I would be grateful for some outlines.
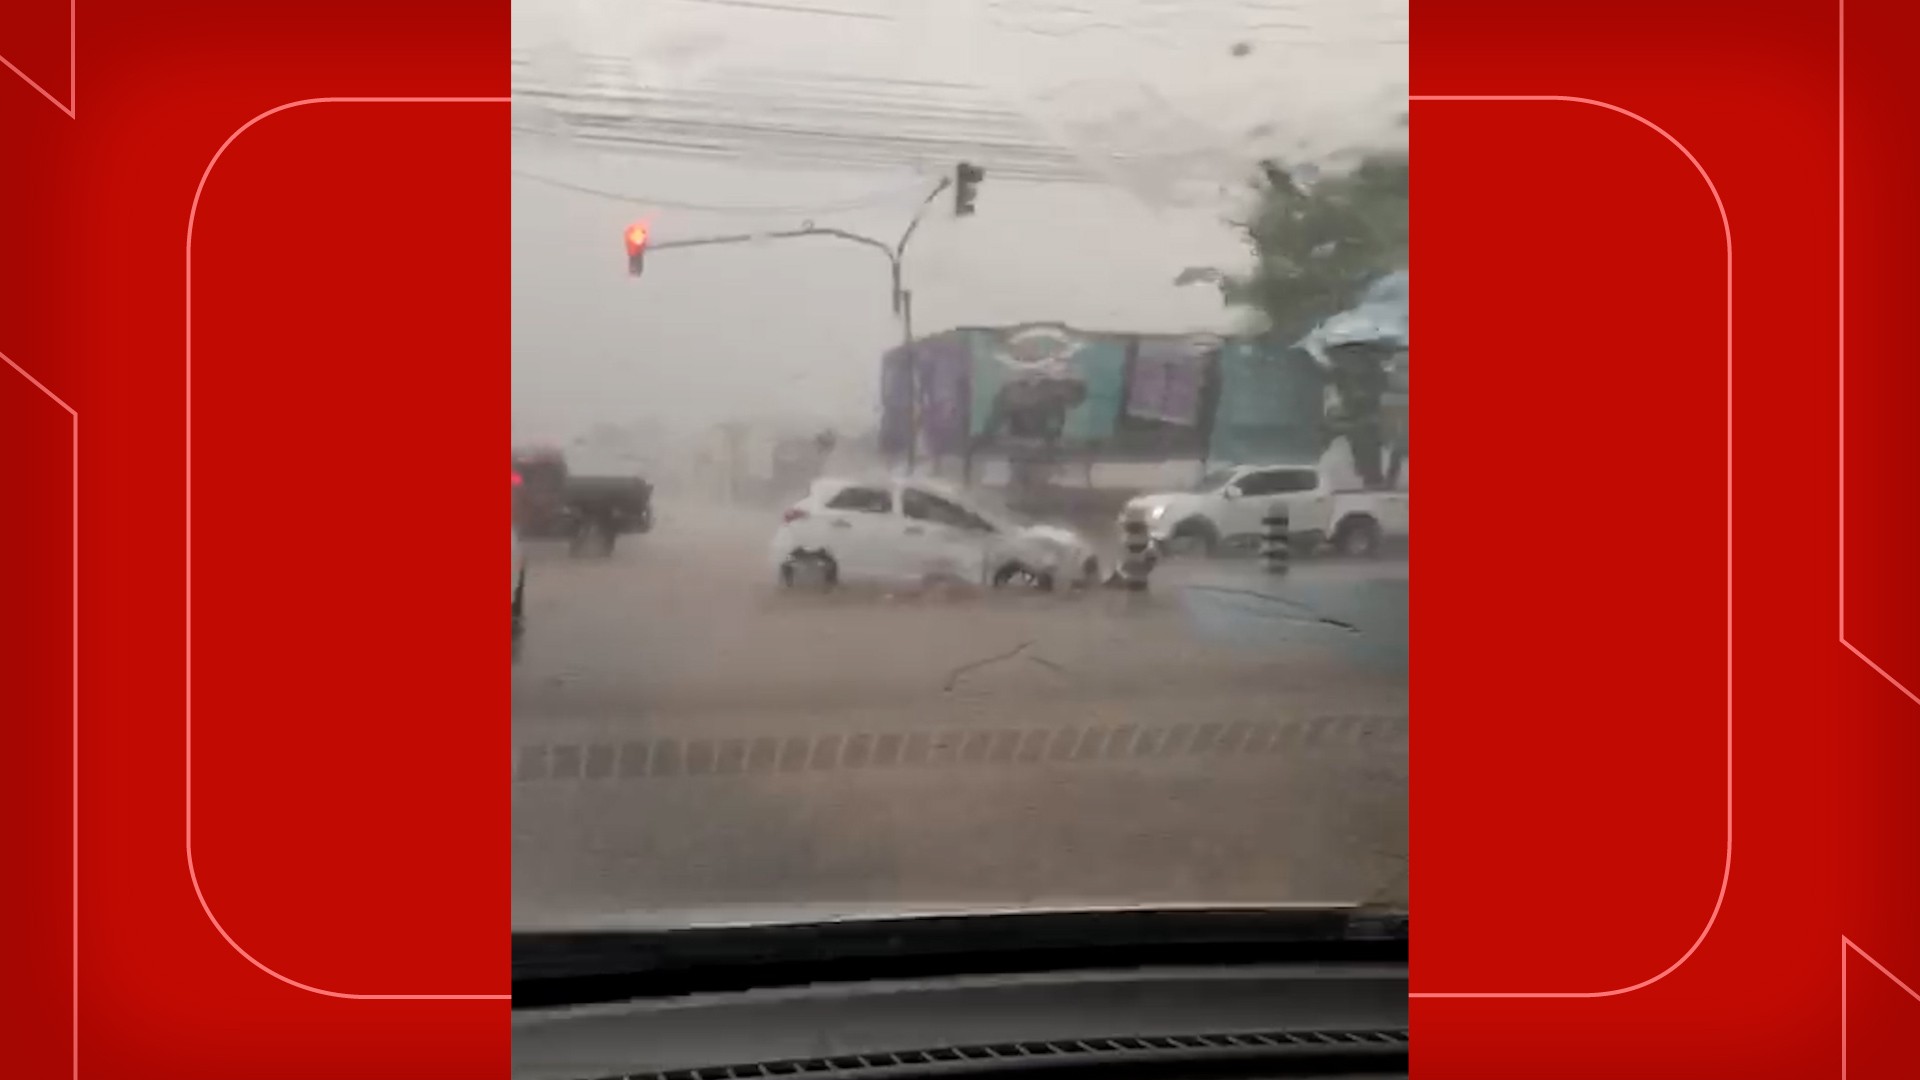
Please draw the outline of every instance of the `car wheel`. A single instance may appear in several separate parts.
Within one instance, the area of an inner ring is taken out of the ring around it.
[[[1216,555],[1220,541],[1218,530],[1210,520],[1203,518],[1189,518],[1178,523],[1171,533],[1166,546],[1169,554],[1181,554],[1198,553],[1208,557]]]
[[[1100,580],[1100,569],[1098,559],[1090,555],[1082,564],[1079,583],[1082,587],[1089,588],[1096,587]]]
[[[1051,591],[1055,585],[1051,574],[1034,570],[1018,563],[1012,563],[1000,568],[994,575],[993,585],[998,588],[1023,588],[1042,592]]]
[[[782,585],[788,588],[814,588],[822,591],[832,589],[838,583],[838,570],[836,561],[826,552],[796,551],[780,564],[779,573]]]
[[[1333,547],[1343,556],[1370,557],[1378,554],[1382,541],[1381,527],[1371,516],[1357,515],[1343,519],[1333,538]]]

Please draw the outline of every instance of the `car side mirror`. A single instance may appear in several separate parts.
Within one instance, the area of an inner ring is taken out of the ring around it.
[[[1241,493],[1237,486],[1230,485],[1222,489],[1222,498],[1229,500],[1240,498]]]

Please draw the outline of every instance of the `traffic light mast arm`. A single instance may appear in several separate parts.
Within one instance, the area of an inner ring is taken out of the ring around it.
[[[916,210],[891,253],[893,277],[892,288],[892,309],[897,314],[901,313],[903,302],[903,287],[901,266],[906,248],[925,212],[935,199],[950,186],[952,180],[943,176]]]
[[[689,247],[747,243],[766,240],[811,237],[831,237],[850,241],[875,248],[890,259],[894,258],[892,249],[882,241],[844,230],[815,227],[809,222],[798,229],[701,237],[649,243],[648,251]]]
[[[648,251],[704,246],[737,244],[771,240],[803,238],[825,238],[842,240],[875,249],[888,259],[892,278],[892,308],[898,314],[902,306],[902,288],[901,265],[905,250],[932,201],[950,186],[952,180],[943,177],[928,194],[895,244],[889,245],[878,239],[850,231],[831,227],[817,227],[809,221],[797,229],[735,234],[651,242],[646,245]]]
[[[652,250],[747,243],[759,241],[804,238],[822,238],[842,240],[876,250],[888,260],[891,274],[892,307],[896,315],[900,310],[900,251],[904,245],[890,246],[880,240],[854,232],[830,227],[817,227],[808,221],[799,229],[693,238],[650,244]]]
[[[654,250],[749,243],[760,241],[817,237],[841,240],[877,250],[888,259],[891,275],[891,309],[900,321],[903,345],[910,347],[913,340],[911,293],[904,287],[902,268],[905,252],[927,209],[941,193],[956,188],[956,216],[971,215],[975,187],[985,175],[981,168],[962,162],[951,177],[942,177],[923,199],[897,241],[892,246],[872,237],[842,229],[817,227],[809,220],[798,229],[692,238],[650,243],[643,226],[639,226],[639,247]],[[919,424],[917,405],[910,407],[910,434],[907,453],[908,469],[916,467]],[[637,259],[641,257],[631,230],[628,239],[630,265],[637,276]],[[917,402],[917,390],[912,389],[914,365],[908,364],[909,400]]]

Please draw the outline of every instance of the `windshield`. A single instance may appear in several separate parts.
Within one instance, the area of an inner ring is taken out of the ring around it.
[[[1406,501],[1375,508],[1365,491],[1406,471],[1406,394],[1292,348],[1312,328],[1405,284],[1408,179],[1407,0],[1236,0],[978,3],[512,0],[512,446],[562,457],[526,472],[517,521],[526,559],[512,672],[514,919],[524,929],[1078,906],[1405,903],[1407,732]],[[1323,461],[1334,449],[1368,478],[1336,499],[1294,498],[1286,561],[1267,540],[1270,498],[1211,498],[1235,471]],[[1127,510],[1139,495],[1185,491],[1151,517]]]

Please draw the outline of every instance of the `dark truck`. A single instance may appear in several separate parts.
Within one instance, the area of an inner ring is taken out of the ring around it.
[[[572,554],[610,554],[619,535],[648,532],[653,525],[652,485],[638,476],[581,476],[570,473],[564,454],[547,450],[514,450],[512,464],[516,478],[516,519],[523,539],[567,539]]]

